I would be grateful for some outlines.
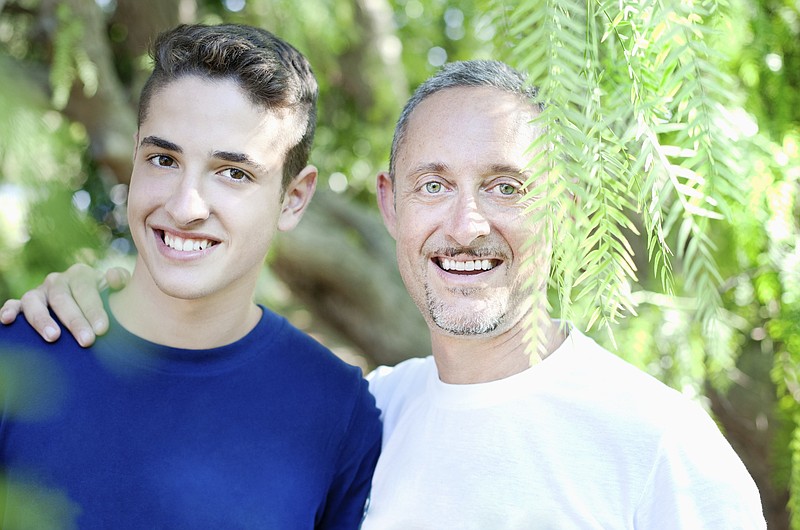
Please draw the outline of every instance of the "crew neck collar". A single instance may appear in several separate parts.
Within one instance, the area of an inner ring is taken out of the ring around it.
[[[254,328],[243,337],[229,344],[209,349],[189,349],[167,346],[149,341],[130,332],[119,323],[110,310],[106,294],[102,299],[110,320],[109,333],[97,339],[97,346],[102,349],[107,360],[120,362],[124,364],[162,373],[207,374],[227,371],[247,362],[270,344],[286,324],[286,320],[263,306],[258,305],[262,312],[261,318]]]
[[[579,340],[581,335],[573,326],[568,326],[569,334],[560,346],[542,361],[514,375],[501,379],[484,383],[462,384],[451,384],[442,382],[439,378],[435,366],[435,362],[431,362],[432,368],[428,375],[427,388],[436,403],[447,408],[482,408],[492,406],[503,402],[512,400],[523,394],[529,393],[532,386],[540,385],[547,381],[549,374],[555,370],[576,352],[575,342]]]

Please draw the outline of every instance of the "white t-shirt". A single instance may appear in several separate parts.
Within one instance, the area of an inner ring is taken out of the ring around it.
[[[758,491],[751,477],[709,416],[695,403],[597,345],[594,341],[574,330],[564,344],[541,363],[510,378],[483,384],[451,385],[439,381],[433,357],[406,361],[393,368],[381,368],[370,374],[371,389],[382,412],[384,424],[383,450],[373,479],[372,494],[363,530],[466,529],[720,529],[766,529]]]

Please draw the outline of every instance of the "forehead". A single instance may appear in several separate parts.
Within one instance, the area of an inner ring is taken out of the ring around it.
[[[139,128],[143,131],[164,136],[172,141],[183,141],[199,146],[204,144],[215,149],[224,149],[237,146],[240,150],[249,145],[269,145],[272,150],[285,151],[297,135],[297,118],[294,113],[284,109],[268,109],[253,102],[234,79],[213,79],[192,75],[186,75],[171,81],[154,92],[148,104],[147,114]]]
[[[535,136],[535,128],[529,123],[535,116],[533,108],[516,95],[491,87],[458,87],[441,90],[423,100],[410,115],[404,139],[398,147],[397,156],[397,168],[399,173],[419,164],[438,162],[449,166],[459,164],[495,166],[499,165],[525,167],[529,158],[527,151]]]

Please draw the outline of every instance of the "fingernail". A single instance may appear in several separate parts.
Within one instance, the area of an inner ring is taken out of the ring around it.
[[[47,326],[44,330],[45,339],[49,342],[51,342],[55,340],[56,339],[57,331],[54,327],[50,326]]]
[[[83,346],[87,346],[91,341],[92,337],[90,333],[86,331],[84,331],[79,333],[79,335],[78,342]]]

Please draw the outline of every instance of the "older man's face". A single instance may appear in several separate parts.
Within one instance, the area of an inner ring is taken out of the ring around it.
[[[454,335],[478,335],[502,331],[519,322],[529,308],[531,288],[525,284],[534,272],[538,277],[547,263],[541,228],[530,222],[524,212],[527,205],[521,201],[529,156],[527,150],[534,138],[534,128],[528,123],[534,112],[515,96],[493,88],[479,87],[448,88],[423,100],[411,114],[405,139],[397,151],[395,179],[393,185],[384,174],[379,180],[381,206],[389,230],[397,241],[397,256],[401,274],[409,292],[432,328]],[[539,263],[537,272],[522,264]]]

